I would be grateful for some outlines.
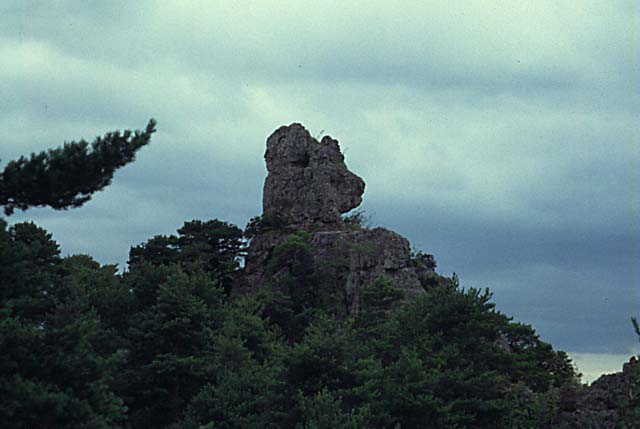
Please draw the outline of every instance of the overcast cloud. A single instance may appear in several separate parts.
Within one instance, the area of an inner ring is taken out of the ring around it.
[[[13,216],[10,221],[34,220],[52,232],[66,254],[89,253],[104,263],[125,263],[129,247],[158,234],[173,233],[185,220],[219,218],[242,226],[261,210],[264,140],[278,126],[301,121],[313,135],[328,134],[340,140],[349,167],[367,181],[364,206],[376,225],[385,225],[408,237],[416,247],[435,255],[443,274],[458,273],[464,286],[491,287],[499,308],[522,322],[532,323],[544,339],[573,354],[588,375],[615,369],[638,347],[628,317],[640,314],[639,136],[640,110],[640,6],[630,1],[416,1],[412,2],[190,1],[91,2],[3,0],[0,7],[0,156],[4,161],[80,138],[90,139],[113,129],[142,128],[151,116],[159,121],[152,144],[140,151],[137,161],[118,172],[112,185],[82,208],[63,213],[39,208]]]

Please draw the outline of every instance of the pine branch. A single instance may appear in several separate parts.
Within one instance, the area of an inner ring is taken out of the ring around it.
[[[67,143],[60,147],[36,154],[32,153],[30,158],[21,157],[17,160],[9,162],[0,175],[0,206],[4,207],[5,214],[10,215],[17,209],[23,210],[37,206],[48,206],[57,210],[81,206],[91,198],[92,194],[103,189],[110,184],[116,170],[133,161],[138,150],[149,143],[151,136],[155,131],[156,122],[151,118],[144,131],[137,130],[133,132],[129,130],[111,132],[102,137],[98,137],[90,144],[84,140]]]

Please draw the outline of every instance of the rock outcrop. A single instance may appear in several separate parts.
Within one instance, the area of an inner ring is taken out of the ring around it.
[[[555,428],[564,429],[583,429],[636,428],[640,427],[640,364],[638,360],[634,355],[629,362],[624,364],[622,372],[603,375],[588,386],[572,387],[562,389],[560,397],[560,413],[554,425]]]
[[[370,229],[344,222],[341,215],[357,207],[361,202],[365,186],[364,181],[347,168],[337,140],[327,137],[318,142],[301,124],[280,127],[268,138],[265,156],[268,172],[264,186],[263,215],[254,221],[253,232],[245,261],[244,277],[238,283],[238,290],[251,290],[263,285],[275,283],[274,273],[267,269],[275,249],[298,231],[305,231],[308,235],[315,265],[318,270],[330,270],[321,276],[337,288],[333,293],[340,295],[344,306],[342,314],[357,312],[360,306],[360,289],[382,277],[391,280],[409,296],[423,292],[423,278],[434,275],[435,262],[431,256],[412,257],[408,240],[396,233],[383,228]]]
[[[301,124],[294,124],[280,128],[268,138],[265,156],[268,173],[264,186],[263,197],[263,211],[265,215],[280,216],[290,223],[303,227],[316,223],[323,224],[340,224],[341,215],[360,205],[365,186],[364,181],[347,169],[337,141],[327,136],[317,142]]]

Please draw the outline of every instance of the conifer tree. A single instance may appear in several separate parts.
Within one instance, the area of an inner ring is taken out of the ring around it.
[[[16,209],[25,210],[31,207],[48,206],[57,210],[81,206],[91,198],[92,194],[106,187],[111,183],[115,170],[133,161],[138,150],[149,143],[151,136],[155,131],[156,120],[151,119],[144,130],[133,131],[129,130],[110,132],[103,137],[98,137],[90,144],[83,139],[78,142],[69,142],[58,148],[31,154],[29,158],[24,156],[8,163],[0,174],[0,203],[6,215],[11,215]]]

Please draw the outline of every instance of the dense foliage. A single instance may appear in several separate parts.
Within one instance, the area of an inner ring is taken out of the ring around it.
[[[179,236],[156,237],[132,249],[130,270],[119,275],[114,266],[102,266],[87,256],[60,257],[58,246],[47,232],[31,223],[0,225],[0,398],[0,418],[8,428],[53,427],[209,428],[288,427],[304,428],[413,427],[544,427],[557,409],[557,389],[576,378],[566,356],[540,341],[531,327],[513,322],[493,308],[488,291],[462,288],[454,281],[428,287],[421,297],[399,306],[404,294],[391,281],[379,280],[362,291],[362,308],[358,315],[338,318],[306,283],[314,284],[309,245],[304,233],[292,235],[274,254],[268,269],[277,270],[287,264],[290,275],[250,296],[231,298],[223,290],[241,252],[238,229],[226,223],[191,221],[179,230]]]
[[[138,150],[149,143],[151,136],[155,131],[155,122],[152,118],[148,123],[144,131],[109,132],[103,137],[98,137],[90,144],[84,140],[67,143],[60,147],[17,159],[8,163],[0,174],[0,206],[4,207],[5,214],[10,215],[17,209],[24,210],[36,206],[48,206],[55,209],[61,209],[80,206],[89,200],[92,194],[109,185],[116,170],[133,161]]]
[[[205,222],[194,220],[186,223],[178,231],[178,235],[165,236],[159,235],[138,246],[134,246],[130,251],[129,266],[134,269],[145,264],[159,266],[177,264],[187,273],[202,270],[214,280],[229,294],[234,273],[239,267],[239,260],[242,255],[243,243],[243,233],[238,227],[218,220],[212,220]]]

